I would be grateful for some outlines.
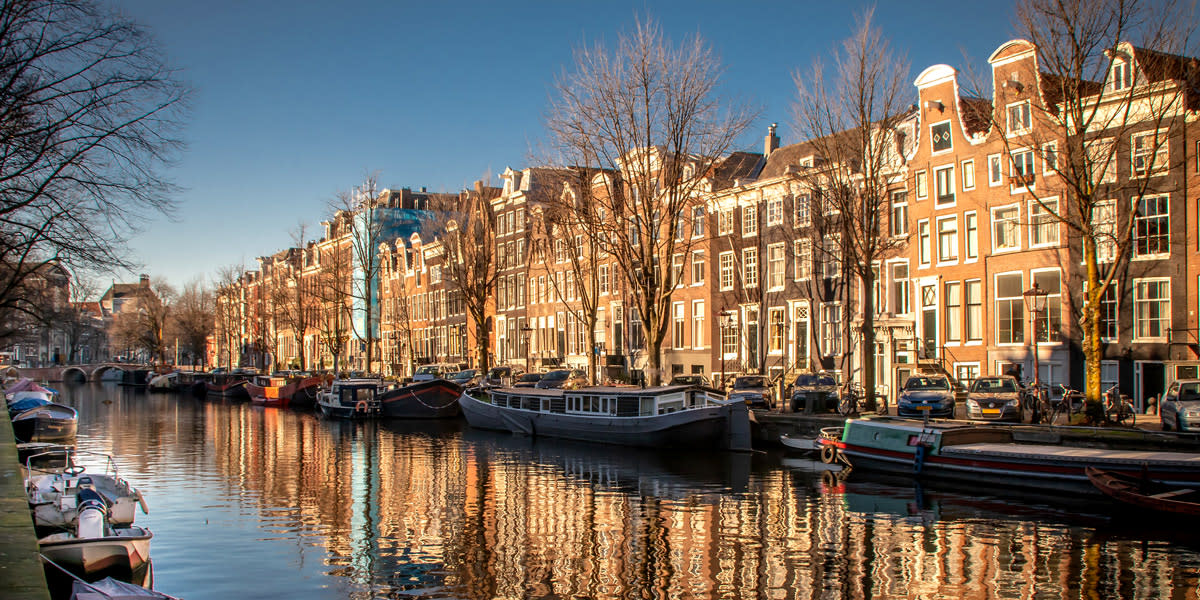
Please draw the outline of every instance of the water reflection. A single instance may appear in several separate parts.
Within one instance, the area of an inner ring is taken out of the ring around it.
[[[138,520],[155,530],[154,559],[158,588],[191,599],[234,597],[324,598],[447,597],[474,598],[765,598],[959,597],[964,598],[1196,598],[1200,553],[1187,528],[1110,520],[1081,504],[1050,504],[928,489],[851,475],[843,481],[816,463],[778,456],[639,451],[515,437],[466,429],[458,423],[327,422],[310,413],[136,392],[118,386],[68,389],[64,396],[80,410],[80,446],[117,455],[124,474],[145,490],[152,512]]]

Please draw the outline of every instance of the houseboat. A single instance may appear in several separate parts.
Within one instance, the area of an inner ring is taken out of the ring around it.
[[[328,417],[348,419],[365,419],[378,417],[381,412],[380,396],[390,389],[389,385],[377,378],[334,379],[329,390],[318,395],[317,404],[322,414]]]
[[[391,418],[423,419],[454,418],[461,415],[459,399],[464,388],[453,382],[442,378],[416,382],[387,391],[379,397],[382,415]]]
[[[507,431],[526,435],[553,437],[592,442],[634,446],[683,447],[695,449],[750,450],[750,415],[745,403],[728,401],[720,392],[694,386],[666,386],[643,388],[603,386],[572,390],[525,388],[472,389],[464,392],[459,401],[464,415],[471,427]]]

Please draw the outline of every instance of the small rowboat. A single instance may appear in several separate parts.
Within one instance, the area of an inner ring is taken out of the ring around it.
[[[1092,485],[1108,496],[1120,502],[1158,512],[1192,516],[1200,516],[1200,490],[1195,487],[1165,484],[1148,478],[1118,473],[1087,466],[1085,472]]]

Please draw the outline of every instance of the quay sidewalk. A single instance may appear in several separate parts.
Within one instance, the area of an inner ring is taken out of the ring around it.
[[[15,441],[7,411],[0,411],[3,416],[0,420],[0,597],[9,600],[49,600],[50,596],[41,561],[39,557],[35,531],[24,491],[24,484],[20,473]]]

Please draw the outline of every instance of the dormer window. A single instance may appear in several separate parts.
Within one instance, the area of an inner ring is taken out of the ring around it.
[[[1112,64],[1111,83],[1111,90],[1118,91],[1131,87],[1132,83],[1132,70],[1129,63],[1122,60],[1117,60]]]

